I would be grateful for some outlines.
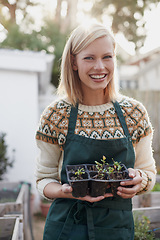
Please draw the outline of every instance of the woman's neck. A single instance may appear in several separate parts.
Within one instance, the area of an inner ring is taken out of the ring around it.
[[[110,102],[110,100],[109,95],[107,91],[103,91],[103,93],[101,92],[97,92],[95,91],[94,93],[89,95],[85,94],[84,94],[82,102],[83,105],[93,106],[100,105]]]

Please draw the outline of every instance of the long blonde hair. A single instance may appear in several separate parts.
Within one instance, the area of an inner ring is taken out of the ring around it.
[[[78,75],[78,72],[73,70],[72,65],[72,59],[73,57],[84,49],[95,40],[98,38],[106,36],[110,38],[113,44],[114,52],[115,54],[115,50],[116,46],[114,38],[112,34],[104,25],[98,23],[94,23],[89,26],[86,27],[81,25],[74,30],[73,31],[67,41],[63,52],[61,64],[61,70],[60,81],[58,89],[58,94],[60,94],[65,93],[72,104],[74,105],[78,102],[82,102],[83,96],[81,86],[81,82]],[[115,77],[115,73],[112,79],[107,86],[109,97],[112,101],[116,96]]]

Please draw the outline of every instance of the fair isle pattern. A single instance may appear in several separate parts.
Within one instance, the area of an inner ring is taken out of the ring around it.
[[[104,111],[96,112],[85,112],[79,109],[76,123],[75,134],[89,138],[101,140],[124,138],[124,132],[122,128],[117,115],[113,106]],[[71,105],[63,100],[55,103],[53,106],[51,105],[46,109],[42,116],[40,123],[39,128],[36,134],[36,138],[43,141],[54,144],[59,144],[62,151],[65,143],[68,130],[68,126],[70,113],[71,109]],[[129,132],[132,138],[133,146],[143,137],[147,135],[152,131],[148,116],[142,104],[132,99],[124,98],[119,102],[127,124]]]

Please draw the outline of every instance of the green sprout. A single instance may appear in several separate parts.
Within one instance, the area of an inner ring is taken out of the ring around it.
[[[106,158],[104,155],[103,158],[101,160],[102,163],[95,161],[96,165],[96,168],[98,172],[97,177],[97,178],[102,179],[104,178],[106,171],[107,173],[107,168],[106,170],[105,165],[108,165],[108,163],[106,163]]]
[[[121,162],[114,161],[113,157],[112,159],[114,166],[113,166],[115,171],[119,171],[117,172],[121,171],[122,168],[121,163]]]
[[[76,178],[75,176],[75,178],[81,180],[79,179],[83,179],[82,175],[86,173],[85,172],[84,168],[78,168],[76,172],[75,173]]]

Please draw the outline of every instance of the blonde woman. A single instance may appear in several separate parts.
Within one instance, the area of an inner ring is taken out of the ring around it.
[[[42,115],[36,137],[37,144],[40,150],[40,154],[37,159],[37,169],[36,173],[37,181],[37,187],[41,195],[48,199],[55,199],[50,208],[46,221],[43,240],[134,240],[134,226],[132,212],[132,205],[131,200],[133,196],[151,190],[154,185],[156,172],[155,166],[155,162],[152,155],[152,128],[145,108],[141,103],[133,99],[121,95],[116,91],[115,72],[115,41],[113,35],[101,24],[94,23],[86,27],[80,26],[72,32],[67,42],[62,56],[60,85],[58,91],[64,94],[64,97],[48,106]],[[120,197],[113,197],[109,188],[104,196],[92,197],[88,195],[80,198],[76,198],[72,196],[72,189],[68,184],[65,169],[66,165],[71,164],[78,164],[91,163],[101,159],[103,155],[107,157],[108,164],[112,162],[112,158],[125,164],[129,170],[129,174],[132,179],[126,183],[122,181],[117,193]]]

